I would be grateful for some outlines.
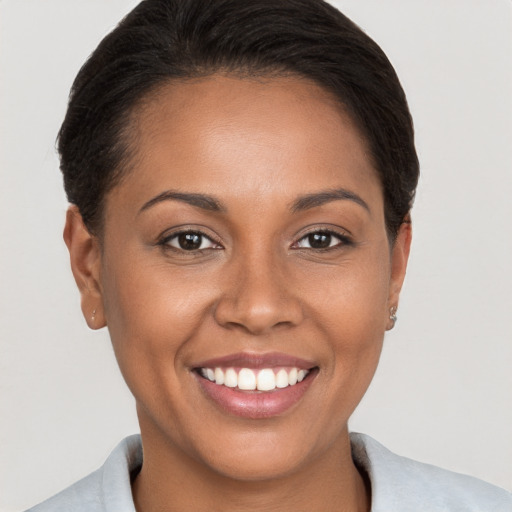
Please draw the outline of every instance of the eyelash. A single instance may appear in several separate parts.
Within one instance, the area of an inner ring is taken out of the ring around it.
[[[162,237],[156,244],[163,247],[183,254],[200,254],[209,250],[218,250],[223,248],[220,242],[214,239],[200,230],[196,229],[186,229]],[[352,239],[344,233],[329,229],[317,228],[301,236],[297,241],[292,244],[293,250],[311,250],[317,252],[325,252],[355,245]],[[172,240],[173,241],[184,235],[195,235],[201,239],[201,246],[207,240],[217,247],[210,247],[193,249],[189,250],[171,245]],[[338,239],[338,243],[321,248],[309,247],[302,247],[297,244],[307,239],[313,235],[324,235]]]
[[[181,253],[196,254],[209,250],[217,250],[222,248],[220,242],[213,239],[212,237],[197,229],[188,229],[176,232],[168,235],[165,235],[159,240],[158,245],[162,246],[163,248],[173,250]],[[185,235],[195,235],[201,238],[201,246],[207,240],[218,247],[199,248],[190,250],[184,249],[181,247],[176,247],[170,244],[174,240],[178,240],[179,237]]]
[[[325,252],[355,245],[353,241],[347,234],[330,229],[326,228],[317,228],[305,234],[298,240],[292,245],[297,245],[302,241],[313,235],[326,235],[338,239],[338,243],[334,245],[323,248],[315,248],[311,247],[309,248],[297,247],[297,249],[301,249],[312,250],[316,252]]]

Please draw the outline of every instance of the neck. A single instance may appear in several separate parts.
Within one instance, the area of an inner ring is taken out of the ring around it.
[[[183,451],[161,435],[157,435],[141,423],[144,455],[143,467],[133,484],[132,489],[137,512],[182,512],[192,510],[208,510],[212,512],[247,512],[266,511],[295,512],[317,510],[325,512],[368,512],[370,508],[370,497],[369,486],[352,461],[349,437],[346,429],[335,444],[305,467],[276,478],[252,480],[240,480],[218,472]]]

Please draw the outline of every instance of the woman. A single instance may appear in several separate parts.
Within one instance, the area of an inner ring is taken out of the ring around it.
[[[394,456],[372,439],[348,434],[347,422],[370,382],[379,360],[384,332],[394,327],[411,241],[410,211],[418,176],[411,121],[401,86],[383,52],[342,14],[317,1],[256,2],[150,1],[143,2],[103,41],[76,78],[59,141],[62,170],[70,203],[64,234],[87,323],[93,330],[108,325],[119,366],[136,400],[142,438],[124,440],[101,470],[33,510],[271,510],[420,510],[427,501],[429,510],[508,510],[512,502],[509,494],[482,482]]]

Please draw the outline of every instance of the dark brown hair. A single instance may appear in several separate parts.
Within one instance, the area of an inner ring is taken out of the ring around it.
[[[157,87],[171,80],[199,77],[219,72],[261,76],[277,73],[294,74],[311,79],[332,93],[349,113],[367,141],[384,193],[386,226],[392,239],[411,208],[419,173],[419,166],[414,144],[413,126],[405,95],[393,67],[379,46],[343,14],[322,0],[145,0],[126,16],[114,30],[105,37],[78,73],[71,90],[67,114],[57,137],[65,188],[69,201],[77,205],[89,230],[94,233],[101,229],[104,197],[129,167],[130,143],[127,129],[137,103]]]

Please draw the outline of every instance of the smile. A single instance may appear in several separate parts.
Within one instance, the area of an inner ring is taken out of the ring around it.
[[[289,386],[294,386],[298,383],[302,382],[309,373],[309,370],[301,369],[296,367],[282,368],[264,368],[256,370],[248,368],[206,368],[202,367],[198,370],[202,377],[218,385],[245,391],[250,391],[254,390],[263,391],[272,391],[276,389],[283,389]]]
[[[192,367],[195,376],[203,395],[212,405],[223,413],[249,419],[266,419],[282,415],[291,409],[303,398],[319,373],[319,368],[314,362],[279,353],[256,354],[250,353],[240,353],[200,362]]]

